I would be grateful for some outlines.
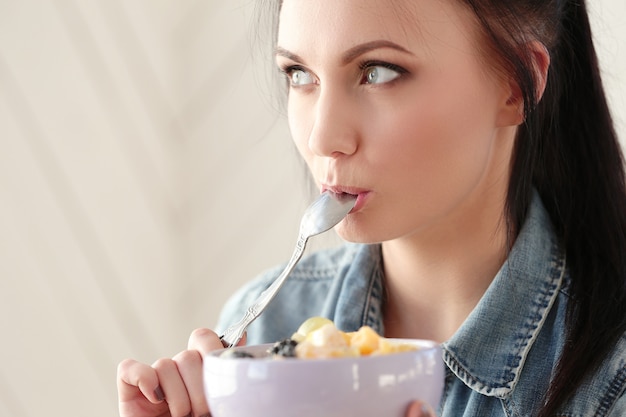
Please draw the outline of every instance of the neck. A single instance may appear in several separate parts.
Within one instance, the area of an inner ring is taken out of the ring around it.
[[[464,216],[448,218],[440,224],[410,236],[386,242],[382,244],[386,292],[385,317],[385,333],[387,337],[402,337],[428,339],[443,342],[455,333],[481,298],[505,260],[508,251],[506,226],[502,217],[504,202],[477,200],[481,202],[473,214],[463,210]]]

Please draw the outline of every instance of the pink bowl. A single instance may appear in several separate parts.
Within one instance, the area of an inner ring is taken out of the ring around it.
[[[204,373],[205,391],[213,417],[321,417],[372,416],[403,417],[409,404],[415,400],[426,401],[436,410],[442,393],[444,380],[444,367],[439,344],[430,341],[401,339],[401,343],[409,343],[418,346],[420,350],[377,356],[331,359],[272,359],[264,356],[272,344],[233,348],[253,354],[256,358],[233,358],[219,357],[223,350],[213,351],[204,358]]]

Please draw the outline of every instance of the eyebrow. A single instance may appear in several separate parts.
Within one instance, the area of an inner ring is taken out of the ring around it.
[[[342,64],[345,65],[353,61],[360,56],[373,50],[385,48],[393,49],[407,54],[414,55],[409,50],[393,42],[385,40],[376,40],[354,46],[343,53],[341,59]],[[278,56],[282,56],[297,62],[301,62],[304,63],[304,60],[298,55],[284,48],[277,46],[274,53]]]

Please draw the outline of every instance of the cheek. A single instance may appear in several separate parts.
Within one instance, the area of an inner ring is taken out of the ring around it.
[[[455,160],[461,161],[472,155],[479,147],[476,143],[477,131],[466,124],[451,121],[456,117],[448,108],[439,111],[433,106],[405,108],[388,115],[384,120],[379,122],[377,127],[379,139],[373,139],[379,141],[382,146],[378,146],[378,151],[381,156],[393,157],[398,159],[414,169],[423,169],[448,166]]]
[[[402,146],[406,149],[413,149],[419,158],[431,163],[453,159],[465,160],[481,156],[488,150],[495,130],[495,108],[492,96],[481,92],[479,87],[470,87],[477,84],[474,79],[472,84],[468,81],[456,80],[441,86],[434,82],[426,89],[407,98],[402,106],[397,106],[395,112],[390,112],[385,123],[391,133],[403,141]]]
[[[297,105],[294,100],[288,100],[288,123],[292,139],[301,155],[308,163],[311,155],[308,145],[308,141],[310,129],[309,124],[304,116],[306,115],[301,106]]]
[[[423,195],[427,194],[432,196],[461,195],[479,181],[485,172],[491,152],[494,136],[493,123],[478,109],[474,109],[469,103],[476,105],[477,101],[467,97],[461,100],[450,93],[448,97],[440,91],[421,103],[414,98],[412,104],[407,103],[403,106],[396,106],[394,111],[385,112],[385,119],[379,119],[375,128],[372,122],[371,129],[376,129],[378,138],[371,138],[379,143],[370,158],[378,161],[375,169],[380,172],[387,172],[391,177],[396,178],[394,187],[400,190],[414,189]]]

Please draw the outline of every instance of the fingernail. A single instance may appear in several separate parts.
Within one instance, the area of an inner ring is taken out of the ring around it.
[[[154,393],[158,401],[160,401],[164,400],[165,397],[162,389],[160,385],[154,390]]]

